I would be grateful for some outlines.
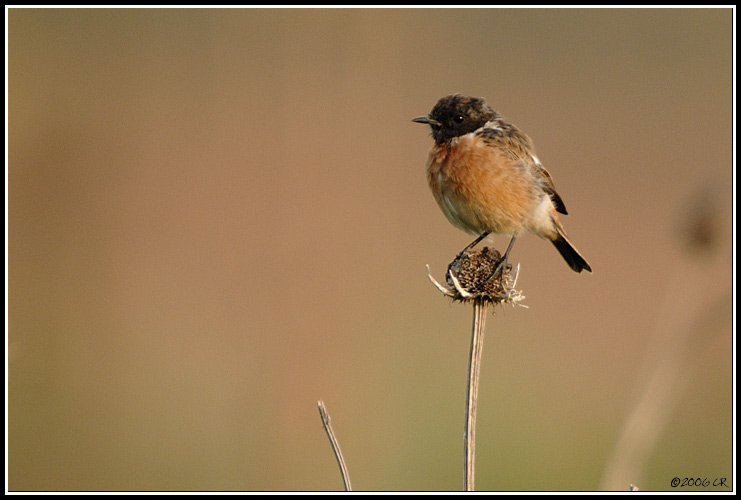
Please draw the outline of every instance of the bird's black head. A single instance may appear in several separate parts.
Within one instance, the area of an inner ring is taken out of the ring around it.
[[[427,116],[419,117],[411,121],[427,124],[432,128],[432,136],[437,144],[442,144],[456,137],[471,133],[490,121],[499,117],[498,113],[491,108],[483,98],[471,97],[459,94],[453,94],[441,98]]]

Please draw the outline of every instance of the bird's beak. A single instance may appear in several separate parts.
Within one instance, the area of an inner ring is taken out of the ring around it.
[[[432,119],[427,116],[423,116],[412,119],[412,121],[418,123],[427,124],[431,126],[441,126],[440,122],[437,121]]]

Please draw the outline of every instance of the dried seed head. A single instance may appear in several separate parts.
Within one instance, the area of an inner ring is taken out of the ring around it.
[[[524,298],[519,291],[514,290],[519,266],[514,268],[509,264],[502,261],[501,255],[498,251],[485,247],[481,250],[469,250],[459,255],[449,264],[446,276],[446,286],[441,285],[428,274],[432,282],[446,295],[456,300],[465,302],[477,299],[482,300],[491,304],[516,303]]]

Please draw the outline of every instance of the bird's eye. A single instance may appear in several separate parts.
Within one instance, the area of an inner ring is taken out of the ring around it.
[[[461,115],[456,115],[453,120],[454,120],[454,122],[458,124],[463,123],[464,119],[465,118]]]

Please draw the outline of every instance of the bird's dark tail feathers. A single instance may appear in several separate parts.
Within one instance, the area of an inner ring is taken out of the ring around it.
[[[573,271],[580,273],[583,269],[591,273],[592,269],[584,258],[580,254],[566,237],[560,227],[559,229],[557,237],[551,240],[556,248]]]

